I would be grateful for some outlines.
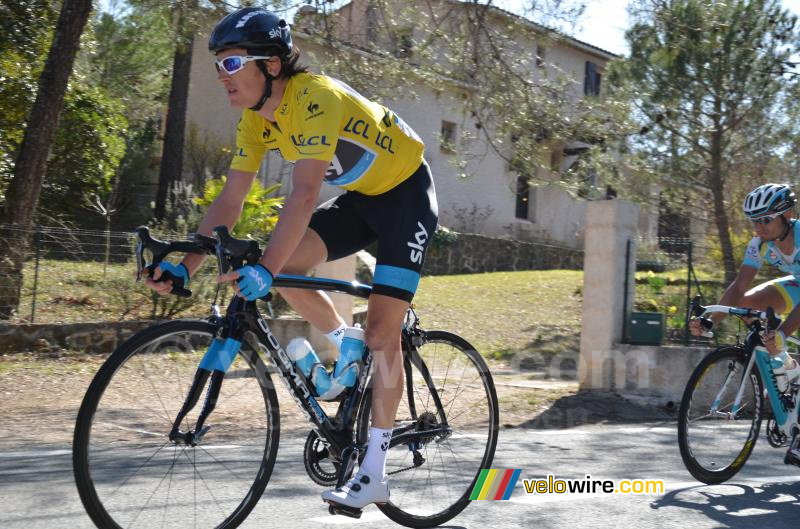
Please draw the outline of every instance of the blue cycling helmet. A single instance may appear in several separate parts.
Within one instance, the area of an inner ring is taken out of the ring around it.
[[[746,216],[750,219],[755,219],[769,215],[776,215],[787,211],[793,208],[797,201],[795,193],[786,184],[776,184],[769,183],[760,186],[754,189],[746,196],[743,206],[743,210]]]

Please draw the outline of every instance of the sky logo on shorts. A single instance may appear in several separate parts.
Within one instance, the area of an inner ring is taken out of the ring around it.
[[[424,245],[427,241],[429,236],[425,228],[420,221],[418,223],[419,231],[414,234],[415,242],[411,241],[406,244],[412,249],[410,255],[410,259],[413,263],[422,264],[424,248]]]

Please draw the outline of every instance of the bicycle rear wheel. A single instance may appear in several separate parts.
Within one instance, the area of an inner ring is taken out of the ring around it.
[[[742,350],[737,347],[722,347],[707,355],[694,371],[686,387],[679,412],[678,432],[680,452],[685,465],[694,478],[704,483],[714,484],[726,481],[735,475],[743,466],[751,454],[758,436],[762,415],[762,386],[759,371],[754,367],[746,381],[739,410],[734,413],[733,405],[742,382],[746,366],[743,361]]]
[[[97,373],[84,398],[77,420],[73,446],[73,467],[80,496],[88,514],[98,527],[124,529],[198,526],[233,528],[243,522],[263,493],[274,465],[279,439],[279,414],[276,394],[262,360],[245,344],[224,379],[216,407],[206,423],[211,428],[196,446],[171,442],[168,436],[201,359],[211,343],[216,327],[204,321],[175,321],[156,326],[139,333],[118,347]],[[193,429],[203,403],[202,399],[182,423],[181,431]]]
[[[395,423],[395,433],[399,429],[434,430],[445,427],[448,433],[435,435],[421,441],[415,446],[397,443],[397,432],[387,455],[386,469],[390,476],[390,502],[379,507],[392,521],[410,527],[433,527],[452,519],[468,505],[470,494],[482,470],[491,466],[497,442],[499,418],[497,398],[492,378],[484,360],[470,344],[456,335],[442,331],[430,331],[425,334],[421,343],[412,349],[407,357],[411,364],[410,390],[406,379],[406,391],[399,405]]]

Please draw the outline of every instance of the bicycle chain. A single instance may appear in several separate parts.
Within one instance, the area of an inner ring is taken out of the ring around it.
[[[389,476],[397,474],[408,470],[411,470],[418,467],[414,465],[412,465],[412,466],[387,473]]]

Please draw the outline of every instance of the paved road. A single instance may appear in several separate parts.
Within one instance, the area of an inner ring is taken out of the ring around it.
[[[666,493],[658,495],[527,495],[521,478],[509,502],[474,502],[447,526],[474,528],[482,527],[593,528],[670,528],[797,528],[800,517],[800,469],[782,465],[782,452],[771,448],[761,439],[747,465],[732,483],[719,486],[701,486],[684,470],[677,448],[674,423],[650,423],[620,426],[596,425],[560,430],[531,430],[509,429],[501,431],[494,468],[522,468],[522,478],[539,479],[551,473],[559,477],[582,478],[586,473],[597,479],[663,479]],[[78,498],[72,476],[69,447],[41,447],[29,446],[0,454],[0,494],[4,505],[0,525],[3,529],[77,529],[93,527]],[[363,528],[385,527],[391,523],[374,506],[367,509],[360,520],[330,516],[319,499],[321,489],[306,477],[301,458],[303,437],[282,435],[280,455],[266,494],[242,527],[257,528],[333,527],[351,524]]]

